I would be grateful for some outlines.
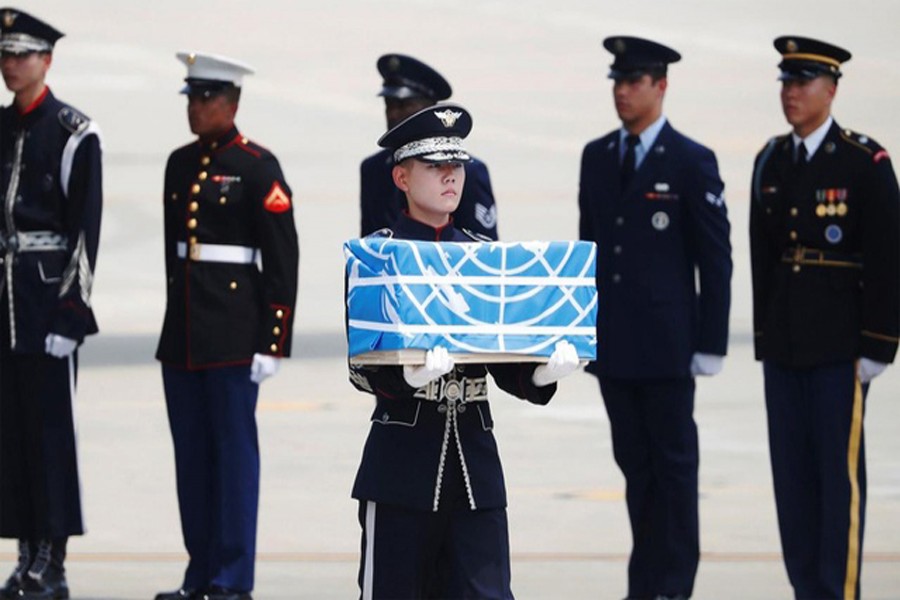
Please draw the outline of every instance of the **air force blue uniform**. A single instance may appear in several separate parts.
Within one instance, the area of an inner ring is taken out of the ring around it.
[[[448,81],[432,67],[413,57],[401,54],[393,53],[381,56],[375,64],[384,81],[379,95],[385,98],[390,123],[402,115],[411,115],[415,107],[423,107],[451,97],[452,89]],[[385,148],[363,160],[360,169],[360,202],[361,220],[360,235],[365,236],[385,228],[391,228],[407,206],[405,195],[393,183],[392,170],[395,163],[390,149]],[[470,156],[465,165],[466,179],[459,205],[452,215],[456,229],[472,231],[493,240],[498,239],[497,224],[497,211],[487,167],[484,163]],[[402,109],[390,109],[399,105]]]
[[[772,138],[758,155],[754,167],[750,221],[756,358],[763,362],[773,481],[785,566],[797,600],[859,599],[866,498],[866,471],[863,420],[867,387],[858,377],[857,362],[861,357],[884,364],[894,361],[900,330],[900,194],[888,152],[868,136],[844,129],[830,118],[803,139],[791,134]],[[839,65],[851,57],[846,50],[812,39],[787,36],[775,40],[775,48],[783,55],[781,79],[794,86],[793,80],[809,80],[822,76],[840,78]]]
[[[699,532],[697,502],[698,442],[693,413],[695,387],[690,368],[693,353],[726,354],[731,270],[729,229],[715,157],[711,151],[677,132],[666,122],[626,189],[620,186],[620,130],[588,144],[582,158],[580,196],[580,238],[598,243],[598,360],[586,369],[598,376],[611,423],[614,455],[627,480],[627,500],[633,535],[633,548],[629,569],[629,598],[649,598],[665,593],[690,595],[699,558]],[[699,272],[700,292],[696,290],[695,275]]]
[[[713,152],[681,134],[666,122],[626,189],[620,186],[620,129],[588,144],[582,156],[579,202],[580,210],[580,239],[598,242],[598,360],[587,369],[601,377],[628,379],[689,378],[691,358],[694,353],[725,355],[727,344],[731,268],[729,234],[722,184]],[[701,292],[696,289],[695,272],[699,272]]]
[[[721,356],[726,353],[732,265],[730,256],[729,225],[714,152],[677,132],[662,116],[642,132],[634,151],[634,172],[627,181],[623,176],[629,159],[624,128],[587,144],[582,155],[579,198],[581,239],[597,242],[598,332],[598,359],[586,369],[597,376],[610,420],[614,456],[627,481],[626,497],[634,543],[628,570],[629,599],[686,598],[691,595],[699,557],[697,428],[693,418],[695,384],[691,372],[692,357],[698,353]],[[607,39],[604,44],[617,56],[609,77],[630,79],[654,72],[665,74],[665,65],[680,58],[676,52],[648,40],[620,37]]]

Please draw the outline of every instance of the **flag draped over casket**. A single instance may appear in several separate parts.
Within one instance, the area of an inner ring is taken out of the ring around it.
[[[582,360],[596,359],[597,289],[595,279],[596,245],[592,242],[575,241],[495,242],[428,242],[370,237],[345,242],[347,331],[350,361],[362,364],[387,364],[422,363],[424,352],[439,345],[447,348],[458,362],[546,361],[558,341],[565,340],[573,344]]]

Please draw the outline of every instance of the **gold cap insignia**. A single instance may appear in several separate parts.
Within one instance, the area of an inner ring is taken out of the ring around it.
[[[794,53],[798,51],[798,44],[793,40],[788,40],[785,47],[787,52],[792,53]]]
[[[390,71],[395,71],[399,69],[400,65],[400,59],[396,56],[391,56],[388,62],[387,66]]]
[[[197,58],[195,53],[190,53],[187,58],[187,62],[189,66],[195,64]]]
[[[462,116],[462,112],[455,112],[449,109],[447,109],[442,112],[435,111],[434,113],[441,121],[445,128],[449,128],[453,126],[456,122],[459,117]]]
[[[614,52],[618,54],[624,53],[626,49],[626,42],[620,38],[615,40],[614,45]]]
[[[18,15],[19,14],[8,10],[4,13],[3,17],[3,21],[4,27],[8,28],[12,27]]]

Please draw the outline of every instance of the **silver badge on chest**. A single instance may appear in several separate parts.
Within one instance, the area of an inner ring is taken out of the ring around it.
[[[661,231],[667,229],[670,223],[670,219],[667,213],[663,211],[658,211],[652,215],[651,220],[651,224],[656,230]]]

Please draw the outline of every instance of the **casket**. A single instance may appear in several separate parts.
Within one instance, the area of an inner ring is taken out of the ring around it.
[[[565,340],[574,345],[581,360],[596,359],[597,292],[595,278],[596,244],[580,241],[486,242],[459,243],[398,240],[381,237],[369,237],[347,241],[344,246],[346,262],[346,307],[349,360],[355,364],[422,364],[425,351],[440,345],[446,347],[457,362],[546,362],[558,341]]]

